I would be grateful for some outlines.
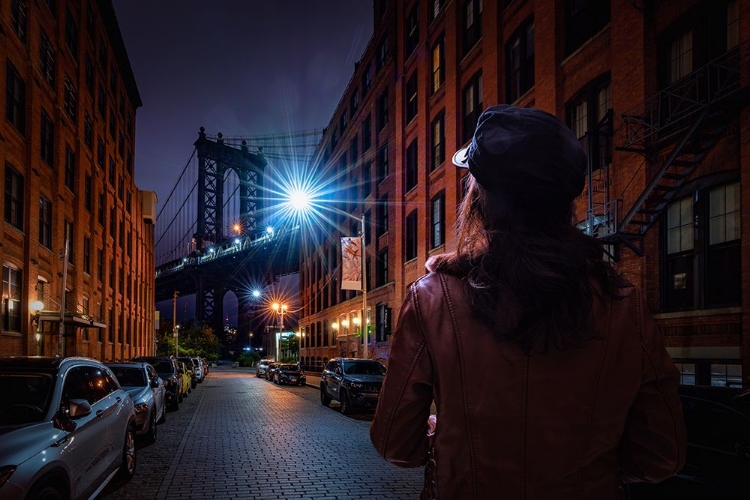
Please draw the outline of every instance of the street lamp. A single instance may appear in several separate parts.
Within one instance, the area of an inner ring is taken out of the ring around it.
[[[175,357],[179,357],[179,331],[180,325],[176,324],[175,325],[174,331],[175,347],[176,353]]]
[[[283,319],[284,314],[286,311],[288,307],[286,304],[280,304],[276,302],[272,303],[272,308],[275,312],[279,313],[279,327],[280,331],[282,331],[284,326]]]

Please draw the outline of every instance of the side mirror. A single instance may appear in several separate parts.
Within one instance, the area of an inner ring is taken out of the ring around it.
[[[156,389],[154,388],[158,388],[160,384],[159,383],[159,379],[157,378],[153,378],[150,383],[150,387]]]
[[[70,399],[68,407],[69,405],[68,417],[72,419],[80,418],[88,415],[91,413],[92,409],[90,405],[87,400],[83,399]]]

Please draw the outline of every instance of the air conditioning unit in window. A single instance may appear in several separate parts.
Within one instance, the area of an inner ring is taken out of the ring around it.
[[[155,224],[156,214],[156,206],[158,201],[156,191],[141,191],[142,201],[142,212],[144,221],[151,224]]]

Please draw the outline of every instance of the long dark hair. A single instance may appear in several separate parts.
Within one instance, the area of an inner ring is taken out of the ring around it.
[[[574,209],[573,204],[556,208],[527,205],[524,201],[488,192],[469,174],[467,192],[460,206],[458,217],[458,242],[456,251],[433,257],[427,263],[428,270],[445,272],[463,277],[468,284],[472,309],[482,322],[493,327],[500,339],[516,342],[526,353],[538,349],[545,351],[551,347],[562,350],[597,337],[589,318],[594,298],[604,293],[615,296],[615,288],[628,285],[604,259],[601,243],[572,225]]]

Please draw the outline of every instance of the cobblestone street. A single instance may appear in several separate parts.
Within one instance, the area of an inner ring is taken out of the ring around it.
[[[335,407],[325,408],[319,404],[319,391],[310,387],[281,387],[256,377],[250,370],[218,367],[184,401],[177,412],[169,412],[166,423],[160,425],[156,444],[139,446],[136,476],[128,483],[111,483],[99,497],[109,500],[156,499],[273,499],[277,498],[342,499],[418,499],[422,483],[422,469],[400,469],[379,459],[370,442],[368,430],[371,416],[342,416]]]

